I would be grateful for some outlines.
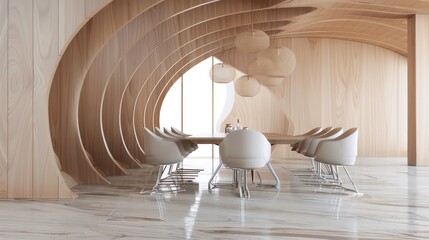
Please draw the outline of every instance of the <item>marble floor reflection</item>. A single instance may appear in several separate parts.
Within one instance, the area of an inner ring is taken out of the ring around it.
[[[112,186],[97,186],[81,185],[74,188],[79,195],[77,199],[57,200],[0,200],[0,239],[429,239],[429,167],[406,167],[406,159],[358,159],[358,165],[348,169],[362,194],[358,195],[354,193],[306,185],[303,177],[295,176],[298,170],[308,167],[308,162],[302,159],[286,160],[278,159],[273,165],[283,184],[278,192],[275,188],[250,186],[251,198],[243,200],[238,197],[238,192],[227,186],[215,189],[211,194],[207,189],[207,182],[210,176],[211,168],[200,174],[195,183],[187,185],[184,192],[162,194],[138,195],[150,169],[132,170],[131,176],[111,177]],[[260,171],[264,183],[275,183],[267,168]],[[228,169],[222,169],[218,181],[226,182],[230,180],[231,174]]]

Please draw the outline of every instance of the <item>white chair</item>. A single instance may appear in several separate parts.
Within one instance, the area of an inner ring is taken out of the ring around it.
[[[311,135],[307,135],[304,140],[302,140],[296,150],[297,153],[301,153],[305,151],[308,147],[312,140],[317,137],[323,135],[327,133],[333,129],[332,127],[328,127],[316,133]],[[316,167],[312,158],[309,158],[310,164],[311,164],[311,168],[304,170],[307,171],[314,172],[316,171]],[[306,175],[308,174],[303,174]]]
[[[183,143],[181,140],[167,134],[162,131],[157,127],[155,127],[155,133],[160,137],[167,140],[175,142],[178,146],[181,153],[184,159],[185,158],[192,152],[188,147],[183,144]]]
[[[324,140],[327,140],[336,138],[342,134],[343,134],[343,128],[339,127],[340,128],[335,128],[328,132],[322,135],[316,137],[312,139],[308,147],[304,150],[302,152],[303,155],[309,158],[312,163],[314,162],[315,151],[319,143]],[[315,170],[316,170],[316,173],[321,179],[322,175],[322,170],[320,162],[317,162]]]
[[[339,127],[337,128],[335,128],[328,132],[322,135],[317,136],[311,139],[309,146],[304,150],[301,152],[304,156],[313,158],[315,154],[315,151],[319,143],[324,140],[334,139],[343,134],[343,128]]]
[[[184,146],[186,147],[188,151],[192,152],[198,149],[198,145],[191,141],[185,139],[186,137],[180,134],[175,133],[171,131],[164,127],[164,133],[177,139],[180,139]]]
[[[315,161],[322,163],[327,164],[334,166],[336,170],[333,173],[334,179],[336,179],[338,185],[347,190],[353,191],[359,193],[357,188],[354,183],[346,167],[354,165],[356,160],[357,155],[358,141],[358,128],[351,128],[338,137],[334,139],[321,141],[318,145],[315,152]],[[354,190],[349,189],[342,186],[341,180],[339,176],[338,166],[342,166],[344,169],[350,181],[353,186]]]
[[[271,145],[263,134],[259,132],[251,130],[239,130],[228,134],[219,146],[220,158],[223,164],[238,171],[238,184],[240,192],[240,197],[245,197],[249,199],[250,195],[247,184],[247,170],[262,168],[269,163],[271,152]]]
[[[176,134],[180,135],[184,137],[188,137],[192,135],[188,134],[187,134],[183,132],[176,128],[172,127],[171,126],[171,131]]]
[[[310,136],[316,134],[321,131],[321,127],[317,127],[303,134],[297,135],[295,135],[299,137],[303,137]],[[303,140],[302,140],[300,141],[299,141],[293,144],[291,144],[291,151],[296,151],[298,150],[300,145]]]
[[[306,136],[302,143],[300,145],[297,151],[299,153],[301,153],[305,151],[308,147],[312,140],[317,137],[323,135],[327,133],[333,129],[333,127],[328,127],[324,129],[317,133],[312,135]]]
[[[186,139],[183,135],[174,133],[166,128],[164,128],[164,134],[170,137],[179,141],[178,144],[180,144],[184,149],[189,154],[198,149],[198,145],[191,141]],[[183,175],[185,174],[188,176],[198,176],[194,174],[197,174],[202,171],[204,171],[204,169],[192,169],[186,168],[188,169],[183,168],[183,162],[178,164],[177,165],[176,172],[177,172]]]
[[[158,136],[146,128],[144,130],[144,147],[146,163],[154,166],[158,166],[158,172],[156,181],[155,185],[152,189],[152,191],[156,191],[160,190],[161,178],[166,166],[179,163],[183,161],[183,156],[176,142],[165,139]],[[146,193],[145,188],[142,188],[141,194]]]

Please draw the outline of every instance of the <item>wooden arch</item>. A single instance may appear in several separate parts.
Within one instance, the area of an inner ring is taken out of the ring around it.
[[[406,17],[418,10],[429,11],[429,7],[403,1],[395,1],[395,7],[390,6],[391,1],[374,1],[378,5],[336,0],[317,1],[213,0],[154,0],[148,1],[126,0],[115,0],[108,4],[90,19],[75,36],[63,54],[54,77],[49,98],[50,126],[54,149],[58,156],[62,169],[80,183],[97,183],[108,182],[106,176],[126,174],[129,167],[138,167],[144,160],[142,127],[153,128],[159,124],[159,109],[165,94],[178,77],[201,60],[233,48],[234,36],[252,24],[278,38],[310,37],[342,39],[373,44],[406,56]]]

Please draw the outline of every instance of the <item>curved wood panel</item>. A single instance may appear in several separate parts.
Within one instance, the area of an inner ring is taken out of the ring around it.
[[[119,29],[125,25],[137,15],[151,7],[159,1],[114,1],[105,7],[80,30],[66,50],[59,64],[53,81],[49,99],[50,115],[51,133],[54,149],[57,154],[63,170],[78,182],[93,183],[109,182],[105,178],[106,173],[96,165],[90,154],[84,149],[78,125],[78,107],[80,93],[83,81],[92,61],[103,46]],[[113,23],[107,26],[104,19],[108,19]],[[98,34],[98,37],[91,37],[91,33]]]
[[[100,159],[99,165],[109,169],[107,159],[111,160],[124,171],[126,167],[134,165],[129,160],[130,156],[114,156],[108,145],[112,138],[106,138],[106,129],[101,125],[103,115],[109,114],[112,109],[106,109],[103,111],[101,104],[104,100],[105,91],[111,91],[106,89],[114,68],[116,70],[118,61],[122,60],[124,53],[134,46],[136,42],[157,26],[163,24],[164,21],[169,21],[170,15],[177,11],[181,12],[195,5],[209,2],[210,1],[166,1],[161,3],[155,7],[148,10],[146,14],[142,14],[131,22],[126,27],[116,34],[114,38],[108,42],[107,46],[98,54],[91,65],[85,78],[80,101],[80,124],[85,130],[81,132],[84,140],[85,149],[93,155],[94,159]],[[169,10],[161,14],[157,14],[160,8]],[[135,154],[130,157],[133,160],[142,158]],[[116,117],[114,113],[106,119],[112,119]],[[108,172],[113,175],[116,174],[111,168]],[[126,146],[124,152],[130,152]],[[147,47],[147,41],[145,41],[146,45],[145,50]],[[135,152],[133,148],[130,150]],[[115,92],[118,92],[116,88]]]
[[[145,64],[141,64],[136,73],[132,77],[131,84],[136,81],[137,85],[133,85],[130,89],[140,89],[142,85],[145,89],[149,89],[148,92],[143,92],[146,90],[142,90],[143,94],[137,96],[142,96],[144,99],[138,102],[132,99],[127,101],[134,102],[134,106],[145,106],[147,97],[151,91],[151,86],[155,85],[146,86],[146,83],[149,83],[159,81],[158,76],[162,75],[168,68],[168,66],[174,64],[174,59],[169,63],[165,61],[175,56],[187,54],[182,49],[184,47],[193,49],[204,44],[208,40],[222,37],[222,32],[217,32],[219,27],[221,29],[225,28],[227,29],[235,26],[246,25],[250,23],[250,14],[247,14],[247,22],[242,22],[245,18],[239,15],[234,14],[228,17],[228,21],[224,21],[224,19],[213,19],[207,22],[207,25],[198,25],[187,30],[177,37],[176,36],[177,33],[173,31],[169,34],[174,38],[169,39],[165,46],[162,44],[154,50],[151,54],[152,57],[148,57]],[[144,117],[145,112],[145,108],[138,108],[134,107],[132,112],[124,119],[130,119],[132,122],[125,122],[126,126],[124,128],[132,123],[132,126],[136,126],[135,122],[139,122],[139,127],[134,129],[132,133],[127,133],[135,137],[142,133],[143,123],[150,128],[152,124],[145,123],[143,120],[151,121],[152,117]],[[305,13],[312,9],[290,9],[281,12],[279,19],[285,18],[286,19],[290,17]],[[265,22],[273,21],[269,17],[264,19],[259,17],[258,21]],[[143,85],[140,79],[146,79],[149,76],[152,80],[145,81]],[[229,30],[229,33],[234,35],[239,32]],[[270,14],[258,14],[265,16],[273,16]],[[141,145],[142,138],[141,136],[137,138],[141,140],[139,142]],[[157,71],[161,75],[154,76]],[[192,41],[191,44],[188,45],[187,41]],[[199,36],[204,36],[204,38],[198,39]],[[214,34],[208,34],[213,30]],[[163,56],[169,56],[165,60]],[[264,10],[261,12],[268,11],[272,11],[270,10]],[[141,117],[136,120],[135,117]],[[223,34],[228,33],[226,30]],[[142,116],[139,112],[143,114]]]
[[[65,57],[72,59],[60,63],[57,73],[62,74],[61,81],[72,82],[72,90],[68,90],[66,85],[54,88],[63,94],[55,93],[60,104],[69,109],[70,118],[63,127],[70,128],[69,136],[73,136],[70,140],[60,139],[79,153],[69,157],[61,155],[60,162],[75,161],[80,158],[89,163],[89,168],[94,168],[101,176],[121,174],[129,167],[136,167],[144,158],[142,130],[144,126],[151,128],[159,124],[159,108],[163,98],[179,72],[190,67],[208,53],[223,51],[231,47],[235,35],[250,23],[261,24],[258,28],[265,30],[281,28],[282,32],[276,32],[276,38],[324,38],[341,39],[372,44],[406,56],[406,17],[419,9],[426,9],[427,5],[421,2],[407,3],[397,1],[397,6],[384,1],[373,1],[376,4],[345,1],[258,1],[208,0],[178,1],[168,0],[153,1],[142,7],[142,1],[116,1],[110,3],[89,21],[73,41],[81,41],[80,48],[73,44],[66,50],[76,52]],[[277,131],[291,131],[293,124],[288,120],[284,96],[273,94],[278,90],[268,89],[263,92],[272,99],[270,103],[274,108],[282,108],[278,116],[283,119],[272,126]],[[244,104],[251,104],[246,100],[237,111],[249,116],[253,114],[250,110],[245,110]],[[71,63],[75,69],[72,77],[67,73],[60,73],[71,68],[62,65]],[[300,56],[312,58],[308,54],[319,54],[310,50],[309,53],[302,52]],[[73,58],[81,58],[78,63],[73,63]],[[81,170],[71,168],[66,171],[76,172]],[[73,176],[81,179],[86,177],[78,174]],[[294,7],[308,7],[301,9],[291,9]],[[60,123],[59,118],[52,122]],[[278,3],[278,8],[271,4]],[[65,134],[59,132],[57,137]]]
[[[301,37],[314,37],[340,39],[373,44],[399,53],[406,56],[407,50],[407,23],[406,19],[418,9],[424,9],[428,10],[428,4],[422,4],[417,1],[398,1],[396,6],[392,2],[383,1],[371,1],[371,3],[364,3],[349,1],[293,1],[289,3],[281,3],[279,7],[306,6],[311,6],[319,9],[311,13],[302,18],[298,17],[294,19],[294,23],[284,28],[284,32],[277,35],[284,38]]]
[[[100,10],[108,4],[114,0],[86,0],[85,3],[85,14],[86,18],[90,18],[100,11]]]
[[[341,124],[345,127],[358,124],[362,130],[359,155],[364,156],[404,156],[405,96],[404,73],[407,67],[400,55],[407,56],[407,19],[414,14],[429,14],[428,0],[405,1],[401,0],[320,0],[269,1],[261,0],[194,0],[190,1],[180,0],[32,0],[0,0],[0,197],[73,197],[67,186],[78,183],[105,183],[107,175],[124,173],[128,167],[136,167],[144,157],[139,145],[143,139],[139,135],[144,124],[150,127],[159,125],[159,108],[166,93],[173,82],[185,71],[208,56],[223,51],[230,52],[232,35],[250,22],[267,24],[262,29],[280,29],[275,38],[286,39],[284,43],[296,51],[298,62],[312,69],[299,69],[280,87],[265,89],[262,93],[273,98],[269,102],[289,114],[299,133],[316,124]],[[281,15],[295,7],[309,7],[316,10],[309,13],[286,17]],[[237,112],[252,115],[252,111],[237,101]],[[305,92],[311,93],[314,98],[303,98]],[[278,124],[272,121],[276,129],[287,128]],[[49,118],[46,104],[49,89]],[[315,104],[324,104],[320,109],[312,109]],[[318,90],[324,90],[328,95],[319,95]],[[298,97],[294,96],[295,92],[303,93]],[[277,25],[286,20],[289,24]],[[337,64],[341,69],[333,68]]]

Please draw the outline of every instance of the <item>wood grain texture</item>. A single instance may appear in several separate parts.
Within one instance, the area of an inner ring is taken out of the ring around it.
[[[78,122],[78,111],[80,92],[87,72],[96,56],[108,40],[122,27],[139,14],[160,1],[138,1],[130,0],[128,1],[114,1],[101,10],[97,15],[90,19],[88,23],[77,33],[73,40],[65,51],[59,64],[52,85],[49,101],[49,115],[51,127],[51,134],[54,148],[63,171],[71,177],[64,180],[71,179],[76,182],[93,183],[108,182],[103,169],[96,165],[91,153],[85,150],[82,140]]]
[[[32,16],[33,4],[29,4],[27,0],[19,0],[15,1],[9,1],[9,16],[8,47],[9,51],[8,58],[8,155],[8,198],[29,198],[33,197],[33,129],[32,127],[33,119],[33,29]]]
[[[59,168],[56,164],[56,157],[52,147],[52,142],[50,141],[48,111],[48,99],[51,80],[53,77],[53,68],[58,60],[58,1],[52,0],[35,0],[33,14],[34,42],[33,46],[34,52],[34,84],[33,93],[34,97],[33,102],[34,107],[33,112],[34,119],[33,124],[34,150],[33,148],[33,198],[59,198],[59,179],[60,175]]]
[[[346,128],[359,127],[360,131],[359,142],[359,156],[366,157],[385,157],[390,156],[403,157],[407,154],[406,103],[406,90],[405,81],[407,69],[406,59],[398,54],[375,46],[347,41],[339,40],[294,39],[281,41],[283,45],[289,47],[297,56],[297,66],[294,72],[279,87],[267,87],[254,99],[260,99],[268,109],[271,104],[269,98],[278,100],[276,110],[283,109],[288,113],[295,128],[295,134],[299,134],[317,126],[340,126]],[[231,114],[234,118],[226,120],[230,122],[235,118],[240,118],[246,126],[246,119],[251,122],[260,117],[260,112],[256,111],[258,104],[251,99],[244,99],[237,94],[234,108]],[[216,57],[238,66],[248,66],[239,62],[245,60],[232,50]],[[269,118],[263,125],[267,124],[277,131],[281,130],[278,117]],[[277,149],[273,157],[288,156],[289,147]]]
[[[78,114],[78,103],[82,82],[69,80],[72,79],[82,79],[85,73],[80,70],[86,65],[86,35],[78,35],[69,47],[75,51],[65,51],[53,80],[49,100],[49,112],[51,135],[54,149],[59,159],[62,170],[66,172],[78,182],[95,183],[107,182],[108,181],[104,178],[105,174],[97,169],[92,160],[85,151],[79,136],[77,112]],[[84,27],[83,31],[87,30]]]
[[[8,138],[7,134],[8,128],[8,61],[8,0],[0,0],[0,198],[7,198],[8,183],[7,162]]]
[[[189,51],[205,45],[216,39],[221,39],[228,35],[233,36],[238,33],[238,29],[234,29],[243,25],[246,26],[251,22],[250,14],[241,12],[239,2],[231,2],[229,6],[222,8],[224,18],[218,18],[205,14],[203,16],[209,20],[193,19],[195,15],[202,16],[202,13],[211,12],[208,10],[215,6],[207,5],[182,14],[180,17],[173,17],[157,28],[155,34],[152,38],[149,32],[146,41],[141,40],[142,48],[150,50],[150,55],[138,54],[141,58],[145,57],[144,61],[140,62],[134,74],[131,78],[129,86],[130,95],[125,96],[125,103],[134,102],[130,112],[123,112],[123,132],[125,139],[132,143],[133,139],[138,138],[137,146],[142,146],[142,128],[146,126],[152,129],[154,117],[152,111],[158,97],[154,97],[149,108],[141,107],[146,105],[147,99],[153,96],[158,96],[159,92],[151,90],[151,86],[159,86],[159,90],[163,88],[163,84],[158,84],[163,80],[158,78],[162,76],[181,56],[185,56]],[[311,9],[292,9],[290,10],[283,10],[277,15],[279,22],[273,22],[270,26],[275,28],[287,23],[285,19],[307,12]],[[263,10],[255,14],[255,23],[259,22],[264,23],[273,21],[273,15],[271,10]],[[182,26],[182,30],[169,27],[175,23]],[[199,21],[203,21],[204,24],[193,25]],[[155,44],[156,48],[151,48],[149,44]],[[151,114],[147,117],[143,116],[148,113]],[[137,97],[142,97],[136,101]],[[263,11],[267,11],[266,15]],[[266,29],[270,29],[268,25]],[[149,79],[142,81],[141,79]]]
[[[282,31],[276,35],[281,38],[304,37],[342,39],[372,44],[406,56],[406,17],[416,11],[426,11],[426,3],[394,1],[397,5],[375,0],[376,4],[337,0],[325,1],[281,1],[279,9],[265,9],[272,7],[272,1],[197,0],[193,1],[177,0],[144,1],[118,0],[110,3],[91,19],[73,41],[83,41],[81,46],[69,47],[66,51],[77,52],[66,56],[73,58],[77,56],[83,63],[72,70],[81,73],[73,77],[61,72],[71,70],[66,65],[74,60],[63,60],[56,73],[62,76],[55,81],[75,81],[72,85],[55,89],[59,105],[53,108],[61,108],[73,105],[66,114],[72,119],[79,116],[77,129],[73,125],[69,133],[74,139],[73,145],[79,147],[89,166],[104,174],[117,174],[117,168],[127,168],[144,159],[142,129],[145,125],[151,128],[159,124],[159,106],[169,87],[175,80],[174,76],[195,64],[204,56],[202,50],[213,53],[229,47],[232,39],[238,28],[249,25],[250,21],[276,25],[279,20],[292,22],[281,27]],[[396,91],[402,86],[396,82],[392,85],[386,85],[385,79],[392,78],[396,81],[404,74],[403,61],[391,52],[354,45],[341,44],[335,48],[328,42],[313,40],[306,38],[302,46],[298,41],[284,43],[295,45],[304,65],[309,64],[314,71],[298,71],[293,79],[313,79],[304,85],[285,83],[284,89],[270,88],[263,91],[271,108],[262,109],[268,114],[276,115],[269,128],[290,132],[294,123],[310,117],[307,125],[300,123],[295,132],[305,131],[312,124],[328,124],[341,123],[346,127],[357,123],[355,112],[361,124],[377,134],[377,140],[363,144],[361,155],[368,153],[382,156],[391,150],[398,155],[403,154],[403,148],[393,149],[400,140],[391,140],[403,136],[402,128],[397,133],[389,131],[406,122],[406,118],[395,116],[393,121],[386,121],[396,110],[391,106],[374,106],[365,112],[362,107],[378,102],[393,101],[404,98],[405,94]],[[321,99],[314,103],[316,97],[300,101],[287,96],[293,96],[289,89],[294,89],[301,93],[308,91]],[[316,11],[294,15],[290,7],[315,7]],[[103,1],[85,2],[85,16],[92,16],[90,9]],[[250,101],[242,101],[240,114],[253,115],[254,111],[245,107]],[[367,62],[381,69],[368,68],[375,75],[384,80],[376,82],[363,62]],[[384,125],[378,128],[368,121],[373,118],[380,118]],[[57,116],[51,115],[56,123],[64,121]],[[398,101],[400,106],[398,115],[403,113],[403,103]],[[378,140],[389,140],[377,147]],[[310,109],[321,102],[323,107]],[[319,89],[326,91],[327,95],[320,95]],[[340,61],[341,68],[332,67]],[[65,3],[60,3],[59,9],[64,9]],[[380,60],[386,58],[386,64],[380,64]],[[76,106],[76,95],[81,103]],[[280,26],[272,26],[265,29],[274,29]],[[375,95],[381,88],[383,94]],[[299,107],[291,107],[292,102]],[[283,109],[276,113],[273,109]],[[81,171],[77,167],[71,171]],[[255,125],[264,125],[255,121]],[[248,12],[253,11],[252,18]]]
[[[79,101],[79,124],[82,141],[85,149],[92,157],[95,165],[102,169],[107,175],[117,175],[126,174],[126,165],[123,165],[122,162],[116,160],[105,146],[101,129],[102,127],[100,123],[102,98],[105,84],[103,81],[107,80],[110,74],[104,67],[111,68],[110,66],[114,65],[116,60],[122,55],[123,48],[116,48],[111,51],[104,51],[97,56],[101,57],[105,61],[97,61],[93,63],[84,80]],[[114,38],[118,41],[124,42],[124,39],[120,38]]]
[[[127,45],[131,45],[141,37],[147,30],[145,27],[148,23],[139,21],[143,29],[135,29],[137,34],[129,35],[126,27],[122,30],[111,39],[104,38],[94,43],[101,47],[104,41],[108,41],[108,47],[103,48],[103,50],[97,54],[97,57],[91,60],[91,65],[88,64],[88,71],[84,80],[80,100],[79,116],[82,140],[86,151],[92,155],[96,165],[103,169],[107,174],[112,175],[118,174],[118,169],[125,173],[128,166],[136,166],[136,162],[129,158],[115,155],[106,144],[109,143],[105,137],[104,131],[110,132],[100,125],[103,114],[101,105],[104,101],[104,97],[108,80],[110,79],[113,70],[116,68],[116,64],[122,57]],[[141,11],[148,9],[160,1],[147,1],[139,6]],[[105,21],[106,17],[101,18],[93,18],[93,25],[106,26]],[[93,32],[89,33],[97,38],[97,32]],[[109,117],[118,119],[118,115],[114,115]],[[108,31],[113,33],[114,29],[110,30],[110,25]],[[112,9],[117,9],[117,6],[113,6]],[[111,22],[114,26],[115,21]],[[96,30],[99,28],[90,28]],[[107,112],[111,111],[110,107]]]
[[[128,49],[129,53],[135,52],[139,54],[130,54],[130,60],[136,60],[128,63],[134,64],[126,67],[127,70],[125,78],[128,82],[123,92],[120,104],[120,129],[124,143],[126,147],[133,157],[139,161],[144,161],[144,151],[141,144],[137,140],[137,130],[134,123],[135,107],[135,103],[141,88],[146,82],[146,78],[153,71],[150,67],[156,65],[158,57],[154,56],[154,61],[150,61],[145,65],[141,63],[147,59],[147,56],[153,53],[158,44],[164,42],[175,33],[180,31],[179,24],[185,24],[183,27],[191,25],[185,21],[178,22],[178,14],[183,11],[186,15],[199,10],[193,10],[185,11],[192,6],[201,4],[198,9],[211,5],[205,5],[215,1],[182,1],[165,1],[155,7],[140,17],[140,20],[130,25],[129,33],[133,32],[141,37],[133,36],[134,42],[140,41],[134,48]],[[161,15],[157,14],[160,8],[164,10]],[[145,122],[138,122],[139,126],[143,127]],[[155,24],[156,28],[149,23]],[[169,46],[170,51],[173,46]],[[196,22],[194,19],[190,22]]]
[[[59,47],[58,52],[62,55],[72,39],[80,29],[83,25],[87,19],[86,18],[86,0],[58,0],[59,24]]]
[[[85,3],[86,4],[85,11],[86,18],[90,18],[95,14],[102,8],[106,5],[110,3],[113,0],[86,0]]]
[[[429,165],[429,142],[428,138],[429,130],[428,124],[429,120],[429,113],[427,105],[429,98],[428,94],[429,88],[429,84],[427,80],[429,77],[429,71],[427,64],[429,61],[429,47],[428,43],[429,39],[429,16],[417,14],[409,18],[409,32],[408,39],[409,43],[408,72],[408,132],[408,164],[413,166],[422,165]]]
[[[294,23],[284,28],[284,32],[280,33],[279,36],[284,37],[304,37],[323,38],[340,39],[368,43],[388,49],[397,52],[402,55],[406,55],[407,51],[407,25],[406,18],[417,9],[427,11],[429,5],[421,3],[418,1],[396,1],[394,6],[392,2],[382,1],[371,1],[363,3],[356,1],[346,1],[342,0],[334,1],[317,1],[299,0],[301,1],[283,2],[279,7],[305,6],[310,6],[318,8],[318,10],[300,18],[296,18]]]

